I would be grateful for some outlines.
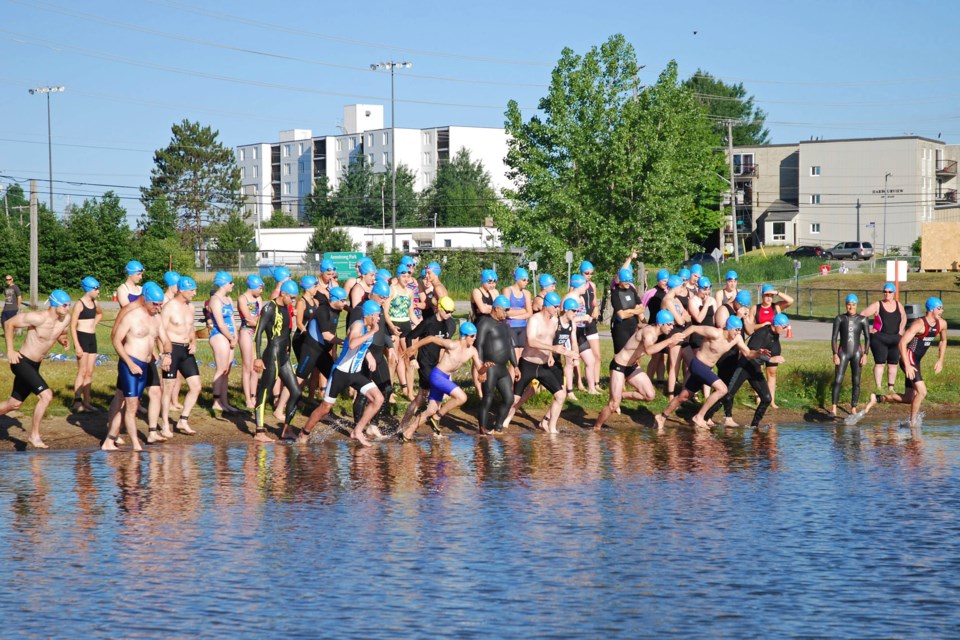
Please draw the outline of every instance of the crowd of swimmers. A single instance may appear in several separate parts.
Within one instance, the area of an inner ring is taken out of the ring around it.
[[[734,427],[733,398],[746,382],[758,397],[750,426],[758,429],[768,408],[775,407],[777,367],[784,362],[779,339],[790,332],[789,294],[764,284],[755,303],[751,291],[740,287],[736,271],[727,271],[724,285],[716,289],[698,264],[674,274],[660,269],[651,289],[637,288],[632,255],[624,261],[605,296],[595,285],[593,264],[583,261],[563,292],[552,275],[539,274],[535,296],[527,268],[515,268],[510,285],[503,288],[494,269],[484,270],[470,298],[470,320],[454,321],[455,305],[441,279],[442,265],[432,261],[417,272],[415,259],[405,255],[394,272],[379,268],[367,257],[356,263],[356,273],[344,279],[330,260],[321,261],[319,276],[305,275],[297,283],[284,266],[272,271],[276,285],[268,292],[259,274],[245,277],[245,290],[234,298],[234,280],[227,271],[215,274],[213,291],[203,306],[215,368],[212,389],[214,413],[241,412],[229,402],[229,376],[238,346],[242,357],[241,386],[246,410],[254,413],[254,440],[273,443],[265,418],[271,409],[282,440],[304,442],[343,394],[354,398],[351,437],[363,445],[389,436],[408,443],[422,427],[442,436],[442,419],[467,401],[467,394],[454,377],[461,368],[470,367],[469,382],[480,399],[478,433],[498,433],[508,428],[518,409],[541,389],[553,396],[538,428],[554,434],[566,400],[576,393],[601,394],[600,300],[608,296],[612,306],[610,326],[614,354],[609,364],[609,398],[592,427],[600,430],[624,400],[650,402],[660,386],[669,403],[653,420],[660,429],[683,402],[703,397],[691,422],[699,428],[711,428],[715,411],[724,409],[723,426]],[[119,359],[116,391],[109,409],[103,450],[112,450],[123,444],[123,429],[135,450],[141,448],[137,427],[138,413],[146,413],[148,443],[164,442],[176,433],[196,434],[189,421],[201,392],[195,320],[196,281],[171,271],[164,275],[164,285],[143,281],[144,267],[134,259],[126,265],[127,278],[115,291],[121,307],[110,334]],[[879,402],[910,403],[913,425],[926,392],[920,361],[935,339],[940,339],[935,374],[942,369],[947,341],[942,301],[929,297],[923,316],[910,323],[893,284],[885,284],[883,298],[857,313],[857,295],[847,296],[846,311],[835,318],[831,343],[835,368],[831,412],[835,416],[847,368],[852,378],[851,414],[858,411],[861,371],[872,349],[878,390],[886,373],[886,392],[871,394],[863,414]],[[40,374],[40,364],[55,344],[74,345],[78,362],[73,411],[93,411],[90,388],[98,350],[96,328],[102,317],[99,281],[89,275],[80,281],[84,293],[75,304],[64,290],[52,291],[45,310],[14,315],[5,322],[6,349],[14,379],[10,398],[0,405],[0,416],[18,408],[31,393],[38,396],[29,436],[30,445],[44,449],[39,427],[53,394]],[[397,429],[387,434],[381,428],[396,389],[410,401]],[[321,398],[301,429],[293,424],[302,403],[321,389]],[[898,366],[905,374],[905,393],[894,392]],[[14,349],[14,332],[27,330],[19,351]],[[145,412],[139,402],[145,392],[149,400]]]

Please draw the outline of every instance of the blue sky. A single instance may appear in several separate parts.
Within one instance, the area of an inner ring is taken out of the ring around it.
[[[226,145],[275,141],[281,129],[308,128],[316,134],[335,133],[344,103],[389,103],[389,75],[368,70],[370,63],[391,59],[412,61],[414,67],[397,76],[397,126],[422,127],[447,125],[502,126],[505,105],[512,97],[531,115],[563,46],[582,52],[620,31],[636,48],[644,83],[652,83],[669,60],[677,60],[682,78],[701,68],[728,82],[742,82],[767,114],[772,143],[789,143],[819,135],[828,138],[893,136],[914,133],[960,144],[960,92],[953,87],[958,75],[950,32],[960,17],[960,2],[761,2],[737,4],[695,1],[682,3],[593,1],[589,2],[378,2],[357,3],[152,0],[0,0],[0,179],[3,184],[37,178],[41,200],[47,200],[47,129],[45,97],[27,93],[32,86],[65,85],[66,92],[52,96],[55,210],[112,189],[124,199],[132,224],[142,212],[136,188],[148,183],[153,151],[170,142],[170,125],[185,118],[215,127]]]

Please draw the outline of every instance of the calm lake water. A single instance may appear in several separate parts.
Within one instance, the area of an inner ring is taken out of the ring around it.
[[[491,439],[460,436],[413,445],[385,444],[364,451],[340,442],[307,447],[192,446],[152,448],[146,453],[34,452],[0,454],[0,584],[4,586],[0,609],[4,637],[517,637],[697,636],[702,637],[957,637],[960,633],[960,425],[933,421],[920,434],[893,427],[781,426],[762,436],[742,431],[714,434],[633,432],[520,435]]]

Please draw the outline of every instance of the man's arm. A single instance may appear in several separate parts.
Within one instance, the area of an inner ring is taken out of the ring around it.
[[[940,323],[940,337],[938,355],[938,359],[935,364],[934,371],[937,375],[941,372],[943,367],[948,340],[947,339],[947,322],[941,318],[939,321]]]
[[[25,314],[18,314],[9,319],[4,326],[7,353],[10,364],[17,364],[20,359],[20,355],[14,348],[14,334],[16,329],[21,328],[26,328],[39,325],[42,320],[42,317],[38,320],[35,313],[29,313]]]
[[[834,320],[832,325],[831,348],[832,351],[835,356],[839,354],[840,345],[839,345],[838,338],[842,321],[842,315],[837,315]]]

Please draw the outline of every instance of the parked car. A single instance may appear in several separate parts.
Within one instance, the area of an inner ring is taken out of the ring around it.
[[[839,260],[846,259],[856,260],[863,259],[868,259],[874,256],[874,250],[871,242],[840,242],[833,247],[823,252],[823,257],[827,259],[835,259]]]
[[[681,263],[681,268],[688,268],[695,264],[699,264],[704,267],[716,265],[716,260],[711,254],[705,253],[694,253],[686,260]],[[723,262],[722,258],[720,262]]]
[[[823,251],[819,246],[807,245],[803,245],[797,247],[794,249],[785,253],[786,256],[795,258],[804,257],[822,257]]]

